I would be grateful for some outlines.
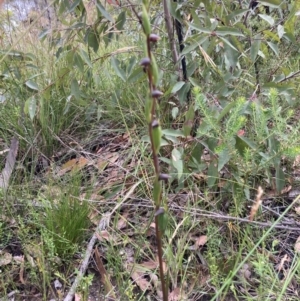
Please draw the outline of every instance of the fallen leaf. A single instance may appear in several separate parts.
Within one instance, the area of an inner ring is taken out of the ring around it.
[[[122,230],[122,229],[126,228],[128,221],[127,222],[128,212],[124,212],[124,214],[122,215],[117,223],[117,228],[118,230]]]
[[[74,297],[74,301],[81,301],[82,299],[82,298],[81,294],[77,293],[75,293]]]
[[[168,301],[179,301],[181,297],[180,294],[180,288],[176,288],[169,294],[168,299]]]
[[[282,189],[280,193],[283,194],[285,194],[291,191],[292,187],[291,185],[287,186],[286,187]]]
[[[158,262],[152,261],[154,260],[148,260],[150,261],[146,261],[140,264],[142,266],[150,270],[152,269],[156,269],[158,266]]]
[[[91,213],[90,211],[88,218],[89,216],[90,221],[95,225],[98,225],[100,220],[99,213],[97,210],[91,210]]]
[[[100,157],[97,161],[96,166],[97,167],[99,171],[104,171],[108,164],[109,163],[101,158]]]
[[[277,270],[279,271],[283,270],[285,262],[289,262],[290,260],[287,254],[285,254],[281,260],[278,266],[277,265]]]
[[[300,155],[297,155],[295,158],[293,165],[293,167],[300,167]]]
[[[205,235],[202,235],[198,238],[197,238],[195,243],[198,247],[203,246],[205,245],[208,239],[209,238]]]
[[[82,157],[78,158],[72,159],[67,162],[61,166],[61,170],[58,172],[58,176],[62,176],[68,172],[70,171],[74,173],[79,171],[86,166],[89,162],[89,160],[84,157]]]
[[[205,235],[202,235],[198,237],[195,240],[195,241],[194,245],[189,247],[190,250],[198,250],[200,246],[201,247],[204,246],[206,243],[208,239],[209,238]]]
[[[103,230],[95,233],[99,241],[103,242],[104,241],[110,241],[111,239],[111,237],[107,230]]]
[[[252,273],[250,269],[250,265],[246,263],[242,266],[242,267],[238,273],[240,277],[244,278],[246,280],[252,279],[251,278]]]
[[[299,215],[300,215],[300,206],[295,208],[295,212]]]
[[[260,187],[262,186],[259,186],[257,192],[255,204],[254,202],[253,205],[252,205],[250,214],[249,219],[251,221],[253,221],[254,217],[256,214],[259,208],[262,203],[262,197],[264,192],[262,188]]]
[[[20,282],[24,285],[25,284],[24,275],[24,254],[23,256],[19,256],[19,258],[18,259],[21,264],[20,267],[19,278]]]
[[[12,260],[12,254],[8,253],[9,252],[0,251],[0,266],[4,266],[10,264]]]
[[[147,291],[148,290],[152,290],[152,287],[149,281],[145,278],[144,277],[144,273],[141,273],[134,270],[131,274],[131,277],[133,280],[143,292]]]
[[[296,241],[294,248],[296,253],[300,253],[300,236],[299,236]]]

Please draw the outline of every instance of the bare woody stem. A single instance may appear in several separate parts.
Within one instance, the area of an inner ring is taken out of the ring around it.
[[[163,224],[165,217],[164,209],[162,207],[162,181],[168,179],[161,176],[158,156],[161,143],[161,127],[156,115],[157,100],[163,93],[157,90],[158,74],[158,70],[155,59],[151,50],[151,45],[157,42],[159,38],[156,34],[151,34],[151,27],[147,11],[146,5],[143,4],[143,10],[141,22],[146,38],[146,53],[147,57],[142,60],[141,64],[146,72],[148,77],[149,89],[149,95],[146,100],[146,118],[148,122],[148,128],[151,145],[152,156],[155,172],[155,176],[153,194],[153,198],[155,205],[155,213],[156,237],[159,265],[159,270],[163,295],[163,301],[168,301],[168,291],[167,282],[164,277],[162,238]]]
[[[158,98],[164,94],[157,89],[158,75],[158,70],[155,59],[152,53],[151,48],[152,43],[156,43],[159,39],[157,35],[151,33],[151,26],[147,10],[147,3],[149,4],[148,0],[143,0],[142,9],[143,9],[142,14],[138,14],[132,5],[132,9],[139,21],[146,37],[146,58],[142,59],[141,64],[147,74],[149,86],[149,94],[146,100],[145,106],[146,108],[146,117],[148,124],[148,128],[151,145],[152,156],[155,172],[155,176],[153,194],[153,198],[155,205],[155,212],[156,238],[159,262],[159,270],[163,295],[163,301],[168,301],[168,291],[167,282],[164,277],[163,260],[162,235],[166,224],[165,213],[162,207],[162,181],[168,181],[169,177],[168,175],[160,173],[159,161],[158,156],[161,142],[161,128],[159,122],[156,117],[156,109]],[[131,4],[130,0],[127,0],[129,4]]]

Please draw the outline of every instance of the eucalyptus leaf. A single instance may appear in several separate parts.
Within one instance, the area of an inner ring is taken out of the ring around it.
[[[24,108],[25,113],[29,115],[30,119],[33,120],[35,116],[36,112],[37,105],[36,103],[36,99],[33,95],[32,97],[28,98],[25,103]]]
[[[76,98],[74,99],[79,100],[80,98],[80,92],[78,83],[76,79],[73,79],[71,83],[71,94]]]
[[[183,166],[182,153],[176,148],[175,147],[172,151],[171,157],[172,159],[172,163],[173,167],[177,170],[177,174],[179,180],[180,179],[183,173]]]
[[[171,91],[171,93],[175,94],[177,92],[182,88],[185,83],[184,81],[178,81],[180,82],[176,82]]]
[[[273,18],[271,16],[263,14],[259,14],[260,19],[261,18],[267,22],[272,26],[273,26],[275,22]]]
[[[280,0],[260,0],[259,2],[263,5],[269,6],[274,8],[278,8],[280,5],[282,1]]]
[[[267,42],[268,46],[272,49],[276,56],[278,57],[279,53],[278,45],[272,42]]]
[[[120,68],[120,63],[118,59],[116,59],[113,55],[111,58],[111,63],[114,70],[118,76],[119,77],[125,82],[126,82],[126,76],[124,70]]]
[[[123,10],[119,15],[116,21],[116,27],[118,30],[122,30],[126,21],[126,10]]]
[[[39,87],[38,87],[37,83],[31,80],[29,80],[25,82],[25,85],[31,89],[34,90],[39,91]]]
[[[85,63],[91,68],[93,67],[92,63],[87,53],[82,49],[80,49],[81,56]]]
[[[238,29],[232,27],[220,26],[215,30],[215,33],[220,36],[224,36],[228,35],[244,37],[244,34]]]
[[[112,16],[108,13],[100,2],[99,0],[96,1],[96,6],[99,11],[103,17],[110,21],[110,22],[114,23],[114,20]]]
[[[260,48],[261,41],[261,37],[260,35],[256,35],[253,39],[251,44],[250,53],[251,60],[254,62],[256,58]]]

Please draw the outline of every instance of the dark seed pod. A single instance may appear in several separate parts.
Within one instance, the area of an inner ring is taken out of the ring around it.
[[[147,58],[143,58],[140,63],[140,65],[145,67],[149,66],[151,62],[150,58],[146,57]]]
[[[159,176],[159,180],[164,181],[166,184],[168,181],[171,177],[170,175],[166,174],[160,174]]]
[[[152,34],[149,35],[149,38],[150,42],[156,43],[160,38],[158,35],[152,33]]]
[[[151,97],[157,98],[163,95],[163,92],[162,92],[158,90],[153,90],[151,94],[153,96]]]

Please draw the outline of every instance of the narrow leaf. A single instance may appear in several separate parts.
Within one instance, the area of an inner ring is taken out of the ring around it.
[[[118,30],[122,30],[124,25],[126,21],[126,12],[124,9],[119,15],[116,22],[116,27]]]
[[[261,38],[260,35],[256,35],[253,40],[251,45],[250,52],[250,56],[252,61],[254,62],[256,58],[259,51],[261,42]]]
[[[202,27],[194,23],[189,23],[188,21],[188,24],[191,28],[204,33],[211,34],[212,32],[210,29]]]
[[[180,151],[176,148],[174,148],[172,152],[171,159],[172,157],[172,164],[177,171],[178,179],[180,179],[183,173],[183,164],[182,155]]]
[[[73,79],[71,83],[71,94],[76,98],[74,99],[79,100],[80,98],[80,92],[78,83],[76,79]]]
[[[279,52],[277,44],[276,44],[272,42],[267,42],[268,46],[272,49],[276,56],[280,55],[279,54]]]
[[[235,36],[239,36],[243,37],[244,35],[241,31],[235,28],[223,26],[219,26],[216,30],[217,31],[215,31],[217,35],[222,36],[231,35]]]
[[[259,1],[262,5],[266,5],[274,8],[278,8],[280,6],[281,2],[280,0],[262,0],[264,1]]]
[[[171,91],[171,93],[175,94],[177,92],[182,88],[185,83],[184,81],[180,81],[176,83],[173,87]]]
[[[27,113],[30,117],[31,120],[33,120],[36,112],[36,106],[37,108],[36,102],[36,98],[34,97],[30,97],[30,98],[26,100],[24,108],[25,113]]]
[[[91,68],[93,67],[92,64],[92,63],[87,53],[82,49],[80,49],[81,56],[85,63]]]
[[[118,76],[119,77],[125,82],[126,80],[126,76],[124,70],[121,69],[119,65],[119,60],[117,59],[113,56],[112,55],[111,60],[112,66],[114,70]]]
[[[25,83],[27,87],[31,88],[30,89],[38,91],[39,90],[38,85],[33,81],[31,80],[27,80],[29,81],[25,81],[27,82]]]
[[[259,14],[260,18],[261,18],[267,22],[272,26],[273,26],[275,22],[273,18],[271,16],[263,14]]]
[[[110,21],[110,22],[114,23],[114,19],[112,17],[105,9],[100,2],[101,1],[97,1],[96,4],[97,8],[103,17]]]

